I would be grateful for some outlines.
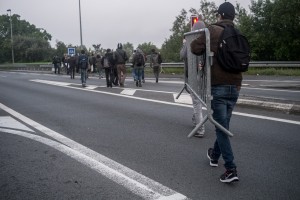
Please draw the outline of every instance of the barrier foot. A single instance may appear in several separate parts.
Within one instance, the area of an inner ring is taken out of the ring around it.
[[[193,137],[199,128],[208,120],[208,116],[206,115],[200,123],[196,125],[196,126],[190,133],[187,137],[189,138]]]
[[[182,93],[186,88],[186,83],[184,86],[176,97],[176,99],[178,99]]]

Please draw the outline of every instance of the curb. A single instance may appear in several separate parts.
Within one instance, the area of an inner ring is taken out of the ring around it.
[[[291,103],[283,103],[264,101],[254,100],[242,99],[238,99],[237,104],[237,105],[244,106],[254,107],[258,107],[266,109],[282,111],[287,113],[300,115],[300,105],[298,105]]]

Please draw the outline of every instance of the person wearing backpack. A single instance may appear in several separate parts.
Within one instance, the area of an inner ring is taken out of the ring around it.
[[[142,87],[142,71],[144,67],[145,64],[145,60],[143,52],[141,49],[137,48],[136,53],[134,55],[132,63],[134,67],[136,83],[137,88],[138,87]]]
[[[114,53],[114,58],[115,56],[117,70],[120,87],[124,87],[124,83],[126,78],[126,68],[125,64],[128,59],[128,57],[126,53],[122,48],[123,48],[121,43],[118,43],[118,45],[116,51]]]
[[[107,87],[112,87],[112,85],[114,78],[113,69],[114,63],[113,52],[112,54],[111,49],[107,49],[106,52],[106,54],[102,57],[101,61],[101,65],[102,65],[105,71],[105,72]]]
[[[224,47],[223,40],[223,32],[225,35],[225,30],[229,28],[228,30],[238,32],[234,29],[234,25],[233,21],[235,16],[235,8],[231,3],[225,2],[219,6],[217,12],[218,22],[208,27],[210,34],[210,44],[211,50],[214,54],[211,69],[211,93],[213,97],[211,101],[211,105],[213,112],[213,119],[228,130],[229,128],[229,124],[232,113],[237,101],[242,82],[242,74],[243,68],[239,71],[227,71],[220,61],[219,55],[220,49]],[[212,167],[217,167],[219,159],[221,155],[225,162],[224,166],[226,169],[225,173],[221,175],[220,180],[221,182],[228,183],[239,180],[236,169],[237,167],[234,161],[233,151],[230,143],[229,136],[216,127],[216,139],[213,148],[209,148],[207,152],[207,156]],[[205,33],[201,32],[199,37],[191,42],[191,52],[196,55],[201,55],[205,53]],[[238,52],[242,53],[248,51],[248,59],[250,62],[250,48],[247,50],[243,48],[238,48]],[[242,68],[244,67],[237,62],[231,64],[231,68]],[[228,47],[234,54],[237,44]],[[239,61],[239,55],[235,56],[233,53],[232,57]],[[232,58],[226,57],[229,61]],[[239,39],[239,36],[234,37]],[[245,53],[245,54],[247,58],[247,53]]]
[[[81,54],[78,59],[78,64],[80,69],[81,77],[82,87],[86,87],[87,72],[89,64],[89,60],[87,55],[86,55],[84,50],[81,50]]]
[[[150,67],[153,68],[153,71],[156,81],[157,84],[158,82],[160,70],[161,65],[162,61],[161,55],[158,53],[157,53],[155,49],[153,49],[151,50],[150,61]]]

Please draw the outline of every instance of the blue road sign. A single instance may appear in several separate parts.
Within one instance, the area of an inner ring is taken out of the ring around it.
[[[75,56],[75,48],[68,48],[68,55],[74,54]]]

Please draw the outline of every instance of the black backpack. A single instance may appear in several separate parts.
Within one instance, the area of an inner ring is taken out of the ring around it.
[[[139,66],[144,66],[145,64],[144,57],[142,53],[137,53],[136,56],[136,65]]]
[[[239,32],[240,31],[236,29],[232,26],[229,26],[217,24],[215,24],[215,25],[223,27],[224,29],[220,37],[220,39],[218,45],[217,59],[220,65],[224,70],[228,72],[235,73],[246,72],[248,69],[249,64],[251,55],[250,54],[250,46],[248,41],[246,37]]]
[[[79,58],[79,65],[81,69],[87,69],[88,67],[88,57],[85,55],[80,55]]]

